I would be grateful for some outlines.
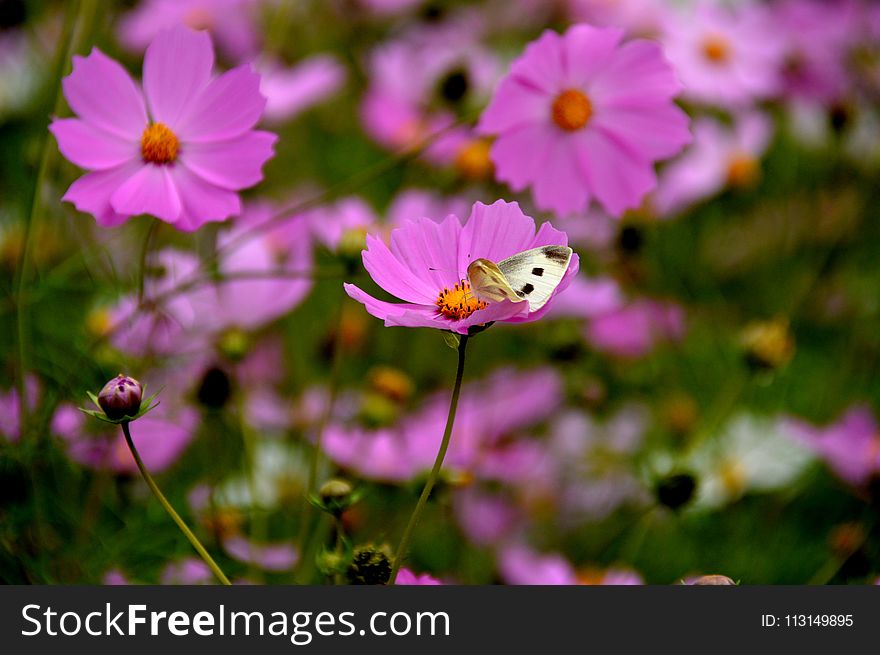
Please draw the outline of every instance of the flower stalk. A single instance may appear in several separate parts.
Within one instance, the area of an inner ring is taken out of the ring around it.
[[[413,534],[438,478],[448,449],[458,405],[464,372],[466,348],[469,339],[469,335],[461,335],[458,345],[458,362],[455,382],[443,437],[431,471],[414,510],[406,527],[394,558],[392,569],[388,584],[393,585],[403,561],[407,554]]]
[[[140,472],[148,486],[167,512],[187,538],[199,555],[223,585],[231,585],[229,580],[195,535],[184,522],[161,491],[147,470],[133,442],[130,431],[130,421],[122,421],[121,426],[128,446]]]

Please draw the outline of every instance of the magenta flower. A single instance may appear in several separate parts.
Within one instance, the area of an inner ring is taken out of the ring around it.
[[[640,39],[620,44],[624,32],[614,28],[601,29],[578,24],[562,35],[546,30],[512,65],[480,119],[478,131],[498,136],[490,151],[497,178],[518,192],[530,186],[537,207],[564,215],[586,208],[594,196],[610,214],[618,216],[626,209],[638,207],[647,192],[657,185],[652,163],[678,153],[690,140],[687,115],[672,102],[681,87],[658,44]]]
[[[567,236],[545,222],[536,233],[533,219],[523,214],[518,205],[500,200],[489,206],[479,203],[473,205],[470,216],[463,227],[458,217],[450,215],[441,223],[425,218],[409,222],[392,232],[390,249],[380,238],[368,236],[363,258],[364,266],[377,284],[389,293],[407,302],[397,304],[376,299],[353,284],[344,284],[348,296],[362,303],[370,314],[383,320],[386,326],[429,327],[465,334],[472,328],[496,321],[515,322],[534,321],[546,314],[558,294],[565,289],[576,274],[579,266],[578,254],[573,254],[567,271],[548,302],[537,311],[531,312],[527,302],[514,303],[508,300],[491,304],[476,299],[471,292],[466,273],[469,264],[478,257],[497,262],[522,251],[546,245],[567,245]]]
[[[870,409],[864,406],[856,406],[847,411],[839,420],[825,427],[817,427],[803,421],[793,419],[786,422],[785,427],[788,434],[820,455],[835,474],[848,483],[858,486],[865,484],[874,476],[880,477],[880,427]]]
[[[712,118],[701,118],[694,122],[694,143],[685,153],[667,166],[661,174],[659,188],[651,200],[655,210],[662,216],[672,215],[699,201],[715,195],[728,187],[744,189],[750,189],[761,180],[761,159],[773,135],[773,123],[763,114],[755,111],[737,117],[734,125],[729,127]]]
[[[702,0],[695,9],[684,9],[671,15],[664,37],[665,50],[684,84],[684,96],[695,101],[731,108],[747,106],[755,100],[773,95],[780,87],[781,80],[779,72],[783,45],[776,26],[765,8],[754,4],[742,3],[733,8],[719,6],[714,0]]]
[[[594,318],[589,323],[585,332],[586,339],[597,349],[622,358],[638,358],[647,355],[658,343],[680,341],[686,329],[684,313],[681,307],[671,302],[663,302],[646,299],[638,299],[627,305]]]
[[[213,50],[209,35],[179,27],[161,32],[146,50],[143,92],[120,65],[95,48],[87,58],[75,57],[73,72],[62,82],[66,99],[79,118],[54,119],[50,127],[63,154],[73,163],[90,171],[71,185],[63,199],[73,203],[81,211],[92,214],[101,226],[115,226],[138,214],[150,214],[184,231],[194,231],[208,221],[221,221],[241,212],[238,191],[261,181],[263,164],[272,156],[276,135],[252,129],[261,116],[266,101],[259,91],[260,77],[248,66],[242,66],[212,78]]]
[[[443,585],[441,581],[427,574],[417,574],[406,568],[401,568],[395,581],[395,585],[410,586],[428,586]]]
[[[260,90],[267,99],[265,117],[267,121],[280,122],[291,119],[312,106],[325,100],[338,92],[345,82],[346,74],[345,68],[333,55],[321,54],[308,57],[289,69],[276,62],[268,62],[260,67],[261,81]]]

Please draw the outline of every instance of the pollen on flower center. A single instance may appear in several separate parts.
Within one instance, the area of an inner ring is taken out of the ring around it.
[[[178,139],[171,129],[163,123],[157,122],[146,127],[142,135],[141,144],[142,156],[145,162],[160,164],[166,164],[174,162],[177,158],[179,147]]]
[[[566,131],[575,131],[584,127],[592,116],[593,110],[591,101],[583,92],[573,89],[568,89],[559,94],[554,101],[552,107],[552,117],[555,124]]]
[[[728,181],[730,185],[741,188],[748,188],[754,186],[760,176],[760,171],[758,161],[754,157],[744,154],[737,154],[730,158],[728,166]]]
[[[719,64],[726,62],[730,56],[730,44],[725,38],[715,35],[710,35],[703,40],[702,45],[702,51],[705,58],[712,63]]]
[[[467,281],[463,280],[451,289],[444,288],[439,294],[436,304],[441,314],[447,318],[457,320],[467,319],[474,312],[485,308],[489,305],[486,302],[479,300],[472,294],[470,285]]]

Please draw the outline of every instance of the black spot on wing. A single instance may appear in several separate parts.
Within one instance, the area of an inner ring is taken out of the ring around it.
[[[534,290],[534,286],[532,284],[528,283],[522,287],[521,291],[522,295],[527,295],[531,294]]]
[[[532,269],[532,275],[540,277],[543,276],[544,270],[543,268],[537,267]]]
[[[547,246],[542,249],[542,253],[551,261],[561,264],[565,264],[568,260],[570,256],[569,248],[562,246]]]

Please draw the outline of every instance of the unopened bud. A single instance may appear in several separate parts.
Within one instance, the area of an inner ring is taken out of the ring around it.
[[[347,570],[346,575],[350,583],[356,585],[385,585],[390,578],[392,566],[392,556],[390,548],[386,543],[377,547],[373,543],[355,547],[352,562]]]
[[[353,496],[353,487],[350,482],[336,477],[325,482],[320,488],[318,492],[323,508],[330,513],[338,516],[355,500]]]
[[[116,420],[137,415],[141,406],[143,389],[141,384],[136,379],[120,374],[106,383],[98,395],[98,403],[108,418]]]

